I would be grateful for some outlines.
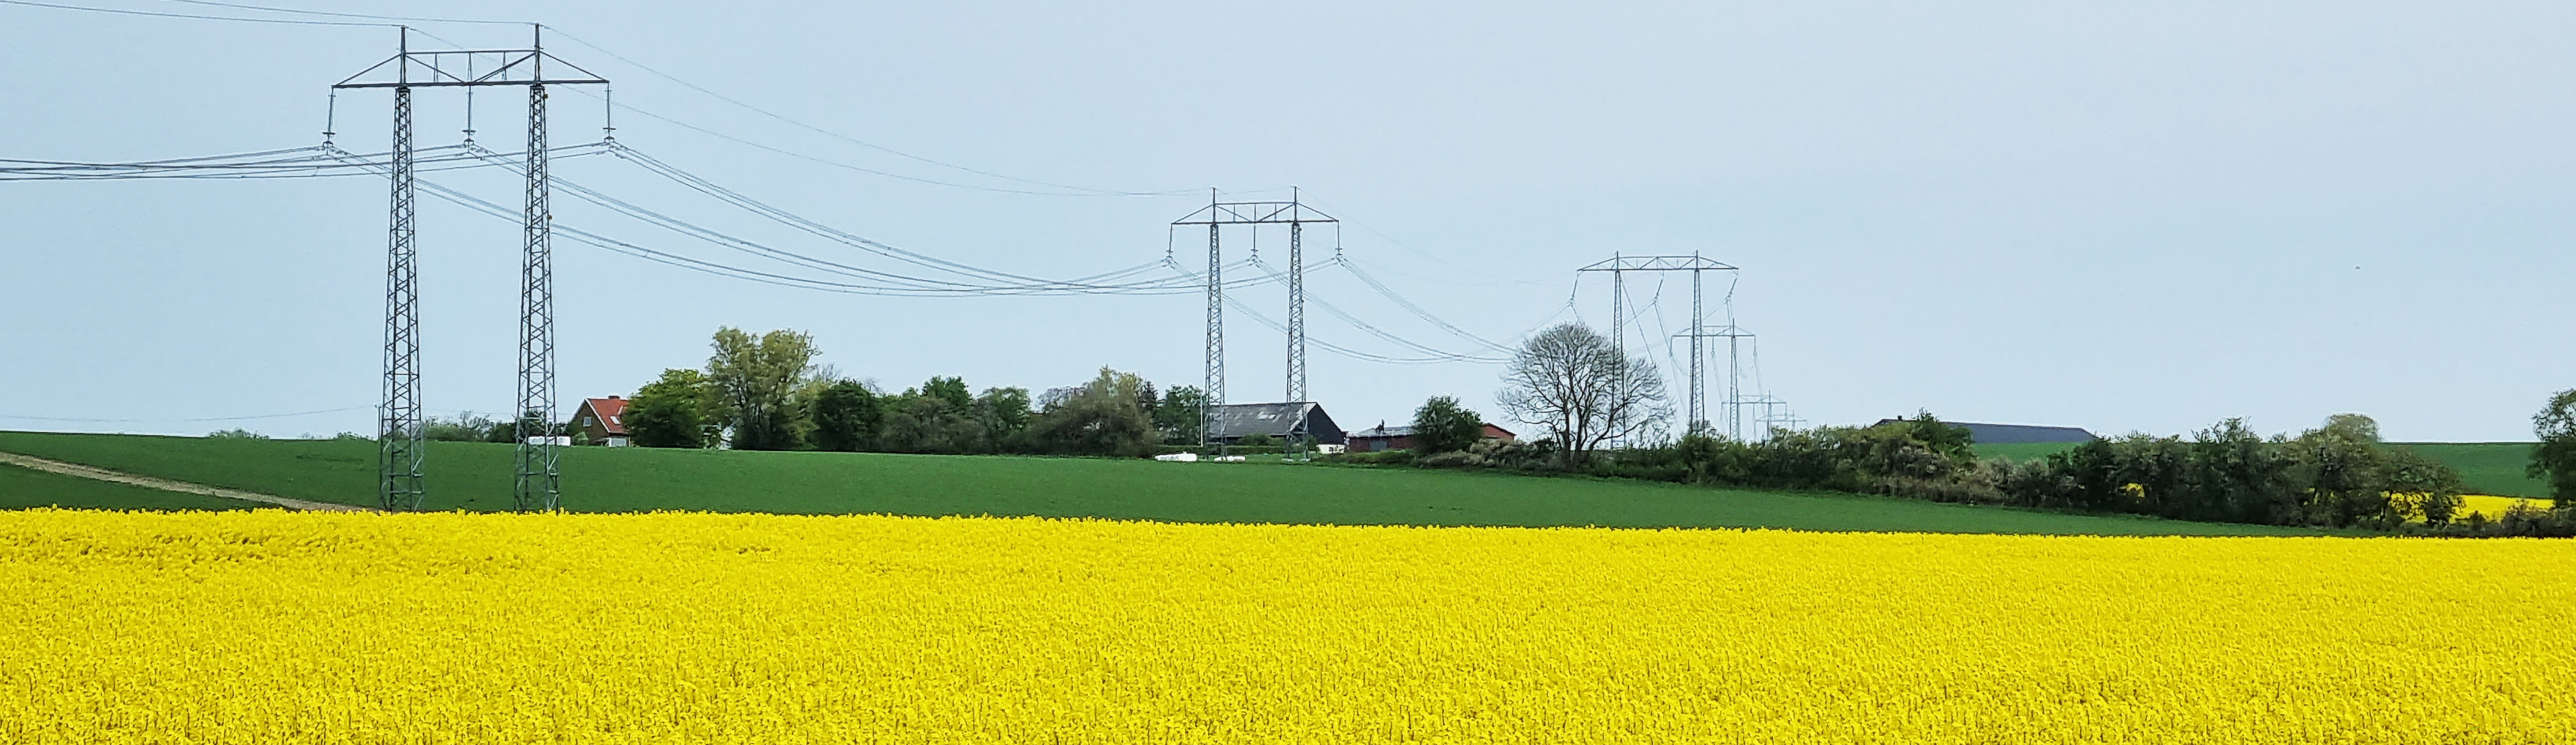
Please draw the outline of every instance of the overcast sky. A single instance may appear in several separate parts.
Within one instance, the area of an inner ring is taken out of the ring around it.
[[[1204,234],[1169,230],[1218,186],[1239,199],[1280,198],[1292,184],[1344,223],[1342,250],[1402,296],[1472,333],[1502,341],[1569,317],[1607,326],[1610,286],[1572,271],[1613,254],[1700,254],[1742,267],[1732,312],[1759,339],[1759,386],[1813,423],[1856,424],[1927,409],[1946,418],[2179,434],[2237,415],[2267,433],[2305,428],[2338,411],[2372,414],[2393,440],[2519,440],[2547,394],[2576,384],[2570,329],[2576,4],[2542,2],[1805,2],[1645,4],[1361,3],[336,3],[340,12],[544,21],[552,51],[614,81],[617,102],[800,158],[620,111],[616,136],[637,150],[808,218],[917,252],[1023,274],[1072,277],[1161,259],[1204,263]],[[382,178],[255,181],[0,182],[0,428],[187,433],[242,426],[280,436],[371,430],[379,383],[386,195]],[[558,241],[563,398],[630,393],[664,368],[701,366],[716,327],[809,330],[838,372],[898,390],[936,374],[1035,390],[1081,382],[1104,364],[1172,386],[1200,381],[1201,297],[887,299],[786,289],[690,272]],[[318,144],[329,85],[391,55],[394,30],[154,18],[0,4],[0,158],[98,161],[181,157]],[[440,412],[506,410],[513,385],[517,228],[423,196],[421,233],[427,405]],[[1495,417],[1498,364],[1392,365],[1359,361],[1314,349],[1311,394],[1349,428],[1403,422],[1427,395],[1450,394]],[[693,222],[873,268],[902,267],[768,223],[606,156],[558,161],[557,175]],[[1462,353],[1482,352],[1332,269],[1315,275],[1313,295],[1409,341]],[[1227,317],[1232,401],[1280,399],[1283,337],[1239,314]],[[1687,360],[1654,340],[1689,325],[1687,282],[1635,278],[1632,346],[1669,367]],[[755,260],[558,196],[557,221],[685,255],[755,265]],[[357,151],[384,148],[390,95],[361,90],[337,101],[338,142]],[[479,140],[515,151],[525,94],[489,88],[474,103]],[[525,27],[424,22],[414,48],[524,45]],[[466,120],[461,93],[423,91],[417,127],[422,145],[455,143]],[[556,93],[553,142],[597,140],[604,106],[583,92]],[[1380,354],[1412,353],[1313,309],[1314,338]],[[518,184],[495,172],[431,176],[515,209]],[[162,13],[259,14],[162,0],[60,0]],[[1176,196],[1066,197],[1029,181]],[[825,135],[709,96],[617,57],[838,136]],[[1242,295],[1275,319],[1285,294],[1269,286]],[[1708,314],[1722,324],[1726,279],[1710,278]],[[1284,264],[1285,232],[1260,236],[1262,257]],[[1309,236],[1309,255],[1329,255],[1330,230]]]

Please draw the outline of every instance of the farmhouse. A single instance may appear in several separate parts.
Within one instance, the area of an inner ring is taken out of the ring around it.
[[[612,447],[628,445],[628,431],[621,417],[629,401],[614,395],[608,397],[586,399],[574,414],[573,426],[587,435],[588,443]]]
[[[1311,402],[1285,402],[1281,403],[1234,404],[1210,406],[1207,438],[1210,443],[1234,444],[1248,437],[1259,435],[1282,441],[1295,437],[1311,437],[1316,444],[1341,445],[1346,442],[1345,433],[1318,404]]]
[[[2079,443],[2097,439],[2095,435],[2084,429],[2074,427],[1956,422],[1943,422],[1948,425],[1969,429],[1975,443],[1989,444],[2044,443]],[[1883,419],[1876,424],[1885,424],[1902,421],[1898,419]]]
[[[1371,452],[1412,448],[1413,426],[1390,426],[1382,423],[1371,429],[1348,433],[1350,452]],[[1510,431],[1489,423],[1483,423],[1483,439],[1511,442],[1516,441],[1516,435]]]

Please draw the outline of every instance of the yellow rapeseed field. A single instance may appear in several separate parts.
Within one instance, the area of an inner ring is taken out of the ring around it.
[[[179,514],[34,511],[0,515],[0,743],[1348,743],[1403,742],[2345,743],[2576,742],[2576,541],[2353,538],[2097,538],[1711,531],[1223,526],[1047,520],[705,515]]]
[[[2554,503],[2548,499],[2534,499],[2518,497],[2483,495],[2462,495],[2462,505],[2454,519],[2464,518],[2470,512],[2482,513],[2485,517],[2491,520],[2501,519],[2506,511],[2517,503],[2527,502],[2534,508],[2540,510],[2551,510]]]

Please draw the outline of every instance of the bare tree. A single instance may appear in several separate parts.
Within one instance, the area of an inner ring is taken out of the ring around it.
[[[1517,350],[1504,376],[1505,387],[1498,397],[1500,405],[1520,422],[1550,428],[1570,460],[1579,461],[1613,439],[1636,437],[1667,421],[1671,415],[1662,379],[1644,358],[1623,358],[1610,340],[1577,322],[1556,325],[1531,337]]]

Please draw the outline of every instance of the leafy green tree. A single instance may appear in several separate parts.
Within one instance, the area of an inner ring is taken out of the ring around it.
[[[707,378],[722,405],[722,413],[733,431],[733,448],[744,450],[788,450],[799,446],[792,398],[799,386],[805,382],[814,357],[819,353],[808,334],[785,330],[771,331],[757,337],[730,326],[718,329],[711,344],[715,350],[707,365]]]
[[[1030,395],[1027,389],[1018,387],[998,387],[987,389],[973,400],[971,416],[978,426],[981,452],[1011,452],[1024,449],[1023,436],[1033,417]]]
[[[424,420],[424,435],[426,439],[436,441],[483,442],[496,423],[492,418],[468,412],[462,412],[458,417],[451,419],[431,417]]]
[[[845,379],[832,381],[817,391],[811,402],[811,418],[814,424],[813,443],[818,449],[849,452],[875,449],[884,418],[884,401],[863,383]]]
[[[2349,442],[2362,443],[2376,445],[2382,442],[2379,427],[2374,419],[2366,415],[2354,413],[2340,413],[2329,416],[2325,423],[2315,432],[2330,434]]]
[[[2404,500],[2401,511],[2422,517],[2429,525],[2442,525],[2448,523],[2461,507],[2462,478],[2457,470],[2406,447],[2394,447],[2387,450],[2383,480],[2392,497]]]
[[[1457,399],[1447,396],[1436,396],[1427,400],[1414,414],[1412,441],[1415,452],[1420,455],[1464,451],[1482,439],[1484,423],[1479,414],[1464,407]]]
[[[2377,447],[2377,426],[2361,415],[2337,415],[2319,428],[2303,433],[2291,442],[2306,491],[2305,507],[2308,522],[2337,527],[2368,523],[2376,525],[2391,522],[2398,511],[2387,496],[2386,454]]]
[[[1182,386],[1171,389],[1151,412],[1152,420],[1163,442],[1167,444],[1194,445],[1199,443],[1202,427],[1202,408],[1207,399],[1199,388],[1192,386]]]
[[[1095,379],[1061,397],[1051,396],[1029,426],[1032,444],[1047,452],[1086,455],[1139,456],[1150,454],[1157,437],[1156,426],[1138,403],[1146,380],[1139,376],[1103,367]]]
[[[2534,448],[2527,472],[2531,477],[2544,479],[2549,485],[2555,506],[2563,510],[2576,509],[2576,389],[2555,393],[2542,410],[2533,416],[2534,430],[2540,441]]]
[[[951,408],[947,400],[941,397],[924,395],[917,389],[909,389],[887,404],[881,441],[882,449],[894,452],[948,454],[964,452],[975,443],[975,427],[969,411]]]
[[[682,448],[704,447],[710,442],[707,436],[713,394],[706,376],[694,369],[666,369],[656,381],[645,385],[632,396],[623,417],[632,444],[643,447]]]
[[[241,428],[230,429],[211,432],[204,437],[208,439],[244,440],[265,440],[270,439],[267,435],[257,432]]]
[[[1973,446],[1973,433],[1967,428],[1945,423],[1926,410],[1919,410],[1916,417],[1893,422],[1888,426],[1901,426],[1905,433],[1931,451],[1960,464],[1976,461]]]
[[[2293,462],[2277,444],[2250,430],[2240,418],[2230,418],[2194,434],[2181,485],[2187,496],[2176,501],[2180,510],[2171,516],[2180,519],[2276,524],[2297,522],[2300,516],[2300,495],[2289,473]]]
[[[966,412],[971,408],[974,397],[961,377],[943,377],[933,376],[920,389],[920,394],[940,400],[948,409],[959,412]]]

